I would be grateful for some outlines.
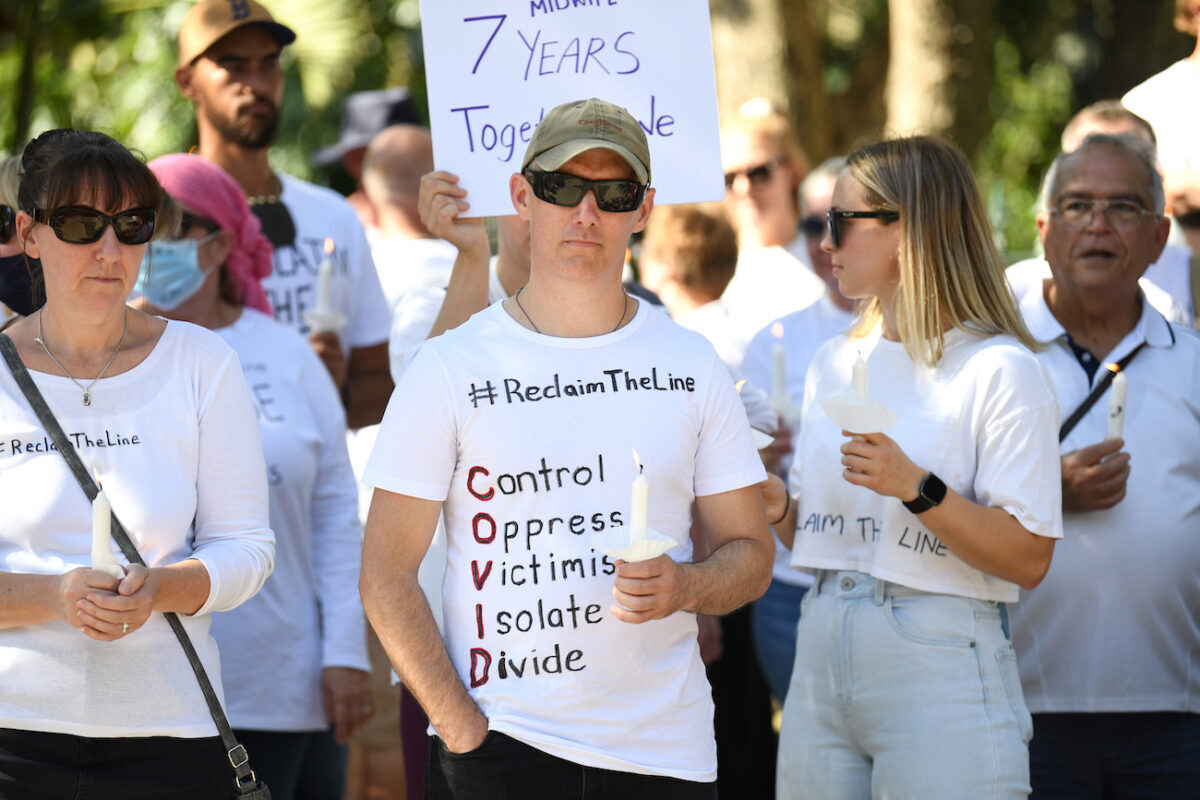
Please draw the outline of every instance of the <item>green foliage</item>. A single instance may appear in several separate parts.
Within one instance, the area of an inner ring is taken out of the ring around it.
[[[975,168],[1000,245],[1011,263],[1035,252],[1037,235],[1034,220],[1040,178],[1059,150],[1059,133],[1075,108],[1071,73],[1064,60],[1043,58],[1023,67],[1016,43],[1003,34],[995,44],[995,74],[989,103],[995,124],[975,155]]]
[[[177,32],[192,0],[23,0],[18,7],[0,12],[0,151],[14,153],[39,132],[54,127],[77,127],[105,131],[151,158],[165,153],[182,151],[196,143],[192,106],[181,97],[173,81]],[[409,84],[421,107],[425,102],[416,0],[273,0],[266,0],[274,15],[297,32],[297,43],[285,49],[284,66],[287,79],[279,138],[271,153],[276,167],[303,177],[315,177],[307,156],[337,138],[341,114],[340,100],[348,92]],[[20,110],[23,92],[31,93],[31,113],[23,119]],[[23,80],[26,58],[32,48],[32,73]]]

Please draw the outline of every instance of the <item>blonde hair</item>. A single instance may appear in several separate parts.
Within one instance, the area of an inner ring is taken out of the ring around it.
[[[0,161],[0,204],[10,206],[14,211],[18,209],[18,195],[20,179],[20,156],[11,156]]]
[[[722,139],[735,133],[761,140],[777,153],[777,158],[791,165],[795,173],[796,185],[792,187],[794,196],[810,168],[810,163],[796,137],[793,127],[784,112],[773,104],[756,99],[743,105],[736,115],[730,119],[722,126],[721,133]]]
[[[896,330],[912,360],[935,366],[944,354],[944,329],[950,326],[981,335],[1009,334],[1031,349],[1038,346],[1026,328],[1004,276],[1005,264],[995,245],[981,196],[965,156],[953,145],[936,137],[921,136],[880,141],[859,149],[846,160],[849,173],[864,187],[867,203],[874,208],[899,212],[899,282],[896,301]],[[860,318],[851,335],[865,336],[882,318],[878,297],[861,304]]]

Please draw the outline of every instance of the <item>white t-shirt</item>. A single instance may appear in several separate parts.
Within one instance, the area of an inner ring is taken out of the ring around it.
[[[722,301],[728,309],[735,325],[746,341],[770,322],[807,306],[816,301],[828,291],[826,285],[805,262],[799,259],[784,247],[768,247],[741,251],[734,276],[722,295]]]
[[[458,252],[457,248],[445,240],[433,238],[404,238],[379,236],[372,246],[371,253],[389,309],[394,313],[398,302],[408,290],[423,286],[446,289]]]
[[[1027,704],[1032,712],[1200,712],[1200,366],[1200,340],[1193,331],[1169,323],[1145,304],[1135,328],[1102,361],[1119,361],[1141,342],[1147,343],[1125,369],[1128,380],[1123,436],[1131,467],[1125,498],[1110,509],[1063,514],[1064,538],[1057,546],[1048,574],[1036,589],[1022,592],[1011,627]],[[1062,418],[1071,415],[1093,387],[1067,343],[1064,329],[1053,316],[1039,291],[1022,297],[1021,310],[1033,335],[1048,347],[1037,356],[1049,372],[1061,402]],[[1061,444],[1062,454],[1105,440],[1111,393],[1106,391]]]
[[[276,248],[272,273],[261,282],[272,304],[276,321],[305,335],[310,332],[302,314],[315,306],[318,269],[324,255],[325,238],[332,238],[335,246],[332,256],[334,265],[333,304],[346,317],[346,325],[339,333],[343,350],[348,354],[351,349],[377,345],[387,342],[390,314],[361,224],[349,203],[338,193],[278,172],[282,186],[281,200],[287,207],[295,224],[296,236],[293,245]]]
[[[1058,408],[1047,378],[1031,353],[1009,336],[979,337],[955,328],[945,334],[944,356],[936,368],[913,363],[900,342],[883,340],[878,330],[866,337],[836,336],[816,352],[807,375],[799,444],[790,477],[791,493],[800,495],[792,565],[808,569],[856,570],[918,590],[1010,603],[1018,597],[1018,586],[965,564],[897,500],[844,480],[839,449],[846,439],[824,412],[819,400],[840,394],[850,388],[852,367],[860,350],[868,364],[870,396],[886,404],[899,418],[886,432],[915,464],[933,472],[950,488],[972,502],[1004,509],[1033,534],[1054,538],[1062,537],[1060,467],[1057,446]]]
[[[1159,261],[1149,267],[1139,281],[1139,285],[1150,304],[1170,321],[1190,326],[1194,323],[1190,290],[1190,251],[1183,247],[1168,242]],[[1005,275],[1015,296],[1022,297],[1035,285],[1040,288],[1052,275],[1048,262],[1040,255],[1016,263],[1007,268]]]
[[[222,685],[217,646],[208,631],[212,612],[229,610],[253,596],[271,571],[275,546],[268,522],[266,475],[255,413],[235,353],[213,333],[191,324],[171,321],[147,359],[129,371],[96,382],[90,406],[82,406],[80,389],[67,377],[32,371],[32,377],[88,469],[97,471],[113,509],[148,565],[161,567],[194,557],[205,565],[211,582],[210,595],[194,616],[179,615],[218,693]],[[142,628],[114,642],[95,642],[65,622],[57,621],[0,630],[0,727],[93,737],[170,736],[190,738],[216,735],[215,726],[184,652],[161,614],[153,614]],[[0,366],[0,570],[54,576],[91,565],[92,505],[45,432],[6,366]],[[112,550],[120,564],[128,563],[113,540]]]
[[[688,313],[675,317],[675,321],[682,326],[701,334],[712,344],[721,359],[732,369],[737,369],[749,339],[744,329],[737,323],[723,299],[717,299],[696,308]]]
[[[759,483],[765,476],[729,373],[707,342],[639,302],[634,320],[612,334],[580,339],[545,337],[521,326],[497,303],[422,347],[396,387],[364,479],[387,491],[444,502],[450,551],[443,589],[447,650],[460,678],[488,718],[490,726],[553,755],[584,765],[709,782],[716,776],[711,693],[699,655],[695,614],[681,612],[643,625],[625,624],[611,615],[614,564],[592,546],[591,534],[627,524],[635,468],[631,449],[640,453],[649,485],[649,526],[679,542],[669,553],[680,562],[691,559],[691,506],[696,496],[720,493]]]
[[[346,451],[344,410],[328,371],[303,338],[255,310],[245,309],[236,323],[216,331],[237,353],[255,405],[267,463],[271,524],[277,542],[274,572],[257,595],[233,611],[214,615],[212,634],[220,646],[226,689],[226,712],[235,727],[256,730],[324,730],[327,724],[321,703],[321,669],[336,666],[368,670],[364,615],[357,589],[361,552],[361,531],[357,511],[357,488]]]
[[[802,408],[806,373],[816,350],[824,341],[851,328],[855,318],[853,311],[846,311],[836,306],[826,293],[818,300],[805,308],[773,321],[756,333],[746,348],[740,368],[743,375],[753,384],[770,389],[774,381],[773,350],[778,343],[785,348],[786,381],[787,394],[797,409]],[[776,537],[775,563],[773,570],[774,579],[796,586],[811,586],[812,575],[791,568],[791,551]],[[771,333],[777,321],[782,327],[782,337],[778,339]],[[789,455],[781,466],[786,473],[792,460]],[[798,435],[798,423],[793,433]]]
[[[440,286],[432,285],[420,285],[412,287],[403,294],[394,309],[389,342],[390,371],[394,382],[398,383],[409,362],[423,343],[427,340],[444,302],[447,291],[448,280]],[[497,275],[497,257],[492,257],[489,265],[488,304],[494,303],[508,297]]]
[[[1196,142],[1196,133],[1200,128],[1200,110],[1194,100],[1200,94],[1200,70],[1186,59],[1177,62],[1128,91],[1121,101],[1127,108],[1147,120],[1154,129],[1160,163],[1165,170],[1200,170],[1200,149]]]

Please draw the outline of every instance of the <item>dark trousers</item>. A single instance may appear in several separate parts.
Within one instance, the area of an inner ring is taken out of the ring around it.
[[[438,738],[432,738],[427,765],[424,797],[428,800],[522,800],[526,798],[533,800],[668,800],[716,800],[716,783],[699,783],[659,776],[649,776],[584,766],[547,754],[496,731],[490,731],[481,746],[465,754],[451,754]]]
[[[258,778],[264,781],[271,790],[272,800],[337,800],[344,792],[346,780],[346,746],[337,744],[331,728],[322,731],[308,732],[292,732],[235,730],[235,737],[245,746],[250,757],[250,764]]]
[[[1042,713],[1033,715],[1034,735],[1030,748],[1032,800],[1176,800],[1200,796],[1200,714],[1155,712],[1151,713]]]
[[[167,737],[124,738],[88,738],[62,734],[0,729],[0,800],[107,800],[136,797],[140,800],[209,800],[231,796],[233,789],[233,772],[218,738],[187,739]]]

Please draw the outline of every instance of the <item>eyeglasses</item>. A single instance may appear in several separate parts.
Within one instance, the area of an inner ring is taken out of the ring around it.
[[[737,176],[744,175],[752,186],[761,186],[769,180],[775,168],[779,166],[779,159],[772,159],[764,163],[742,170],[723,173],[726,189],[732,189]]]
[[[825,217],[813,215],[802,218],[799,223],[799,230],[806,238],[815,239],[822,237],[827,229],[827,221]]]
[[[35,209],[32,214],[35,221],[49,225],[59,239],[71,244],[89,244],[99,240],[110,223],[118,241],[127,245],[140,245],[149,241],[155,230],[156,214],[153,208],[134,208],[110,216],[92,208],[81,206],[66,206],[47,214],[43,209]]]
[[[1140,223],[1144,216],[1154,213],[1138,202],[1129,200],[1102,200],[1082,198],[1066,198],[1058,201],[1052,210],[1053,214],[1060,217],[1067,226],[1074,227],[1082,227],[1091,223],[1097,211],[1103,211],[1109,223],[1118,228],[1130,228]]]
[[[7,243],[11,240],[15,233],[15,228],[16,214],[13,208],[6,205],[0,205],[0,243]]]
[[[883,210],[875,211],[857,211],[830,209],[827,215],[831,241],[835,250],[841,247],[841,222],[848,219],[879,219],[884,220],[886,225],[898,221],[900,212]]]
[[[210,234],[219,230],[219,225],[213,221],[205,217],[186,211],[181,212],[180,229],[180,233],[185,234],[194,227],[198,227]]]
[[[526,170],[523,174],[531,185],[534,195],[541,200],[558,206],[575,207],[582,201],[589,190],[593,192],[598,206],[602,211],[621,213],[635,211],[642,203],[648,185],[632,180],[589,180],[565,173]]]

